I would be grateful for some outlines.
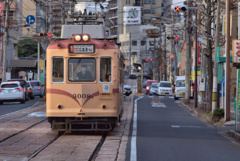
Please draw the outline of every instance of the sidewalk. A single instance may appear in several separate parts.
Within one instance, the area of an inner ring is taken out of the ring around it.
[[[233,103],[231,103],[230,112],[230,121],[226,122],[222,119],[218,122],[214,123],[211,118],[213,116],[209,115],[208,115],[201,110],[197,108],[195,108],[195,100],[191,98],[189,103],[185,103],[183,99],[182,101],[182,105],[183,105],[189,110],[193,113],[195,114],[200,118],[205,121],[209,124],[217,127],[234,126],[235,124],[235,113]],[[238,131],[233,130],[229,130],[227,133],[229,136],[235,139],[240,142],[240,133],[239,129]]]

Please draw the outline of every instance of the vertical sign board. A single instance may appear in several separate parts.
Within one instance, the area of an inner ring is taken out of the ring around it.
[[[236,39],[232,40],[232,53],[233,55],[232,54],[233,59],[232,60],[233,63],[240,63],[240,39]],[[237,117],[238,109],[240,102],[240,71],[238,68],[237,71],[237,95],[236,99],[237,97],[236,104],[237,104],[235,114],[235,130],[237,130],[238,124],[237,125],[238,120]]]
[[[1,53],[0,58],[0,77],[2,75],[2,71],[3,59],[2,60],[3,56],[3,36],[4,35],[0,36],[0,55]],[[3,21],[4,23],[3,19],[4,21],[4,3],[2,2],[0,2],[0,25],[3,26]],[[1,26],[0,31],[1,32],[3,32],[3,28]]]
[[[232,55],[233,53],[232,58],[233,58],[232,61],[234,63],[240,63],[240,39],[236,39],[232,40]]]

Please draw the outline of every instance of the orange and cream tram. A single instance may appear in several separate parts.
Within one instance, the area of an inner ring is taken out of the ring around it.
[[[64,39],[56,39],[51,42],[47,48],[46,65],[46,114],[51,125],[52,129],[60,131],[109,131],[116,125],[120,119],[123,112],[123,67],[124,69],[123,57],[114,41],[104,40],[92,39],[89,34],[73,34],[72,38]]]

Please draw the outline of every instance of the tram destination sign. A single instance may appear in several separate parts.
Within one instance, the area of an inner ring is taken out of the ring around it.
[[[84,54],[95,53],[95,46],[92,44],[70,44],[69,47],[69,53]]]

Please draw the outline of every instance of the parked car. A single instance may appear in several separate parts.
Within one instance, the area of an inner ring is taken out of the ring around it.
[[[158,87],[159,83],[152,83],[150,88],[149,95],[158,95]]]
[[[27,81],[27,88],[29,96],[30,99],[34,99],[35,98],[34,95],[34,89],[30,82],[31,81]]]
[[[20,82],[16,81],[12,82],[2,82],[0,86],[0,104],[3,104],[3,102],[14,102],[18,101],[22,103],[25,103],[25,93],[23,88],[20,84]]]
[[[132,93],[132,91],[129,85],[124,85],[124,95],[127,96],[131,95]]]
[[[168,81],[160,81],[158,88],[158,95],[172,95],[172,86],[170,82]]]
[[[25,80],[23,79],[9,79],[11,80],[7,80],[7,82],[16,82],[16,81],[20,82],[20,86],[23,88],[25,95],[25,100],[28,101],[29,100],[29,96],[27,88],[27,84]]]
[[[43,90],[44,90],[43,86],[42,86],[40,81],[36,80],[31,80],[30,82],[34,89],[34,96],[40,96],[42,99],[43,95]]]
[[[158,81],[154,80],[148,80],[146,84],[146,95],[149,94],[150,88],[152,83],[158,83]]]
[[[129,77],[129,79],[137,79],[137,76],[139,75],[135,74],[130,74]]]

